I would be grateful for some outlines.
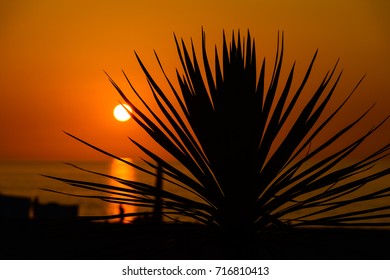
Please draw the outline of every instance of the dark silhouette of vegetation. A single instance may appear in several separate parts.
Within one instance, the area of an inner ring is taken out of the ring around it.
[[[293,89],[294,63],[285,80],[281,78],[284,50],[284,35],[278,36],[276,56],[270,81],[266,81],[266,59],[258,68],[255,44],[248,30],[246,38],[233,34],[230,44],[223,35],[222,55],[216,48],[213,71],[206,49],[205,33],[202,32],[202,68],[192,42],[190,50],[183,40],[174,39],[183,70],[177,70],[178,88],[167,76],[156,53],[156,58],[170,88],[169,92],[163,91],[136,53],[136,57],[147,79],[159,112],[154,111],[124,73],[125,79],[144,106],[137,106],[109,75],[110,81],[124,100],[132,108],[131,117],[147,134],[183,166],[189,173],[165,160],[142,143],[130,139],[147,157],[143,162],[153,169],[158,169],[157,162],[162,166],[157,174],[140,164],[127,161],[97,147],[73,135],[69,135],[87,145],[136,169],[161,178],[165,184],[175,187],[168,190],[144,182],[132,181],[92,171],[87,171],[118,181],[122,187],[60,178],[55,178],[74,186],[98,191],[110,195],[92,196],[109,202],[135,205],[156,210],[156,197],[160,197],[158,207],[164,217],[184,216],[225,234],[231,238],[245,239],[270,228],[287,228],[305,226],[390,226],[390,205],[378,206],[370,202],[390,196],[390,187],[386,186],[373,190],[369,189],[370,183],[389,174],[390,168],[373,171],[373,165],[388,155],[390,144],[386,143],[367,156],[352,163],[344,161],[353,152],[387,120],[384,120],[349,143],[342,146],[341,138],[360,124],[371,108],[346,125],[327,137],[318,134],[331,125],[353,94],[360,81],[352,91],[331,113],[326,111],[342,74],[337,71],[337,62],[308,97],[302,98],[315,63],[317,50],[314,54],[303,77],[299,79],[297,89]],[[359,210],[345,207],[364,202],[370,207]],[[174,190],[184,190],[193,196],[184,196]],[[142,213],[125,213],[129,216],[145,215]],[[117,218],[117,215],[99,218]],[[297,104],[302,105],[298,111]]]

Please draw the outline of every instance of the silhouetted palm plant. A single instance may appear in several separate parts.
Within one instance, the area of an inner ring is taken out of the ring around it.
[[[131,141],[149,157],[145,161],[151,168],[157,168],[156,162],[162,166],[165,183],[174,186],[173,190],[157,189],[151,184],[128,180],[94,172],[118,181],[121,187],[57,178],[74,186],[105,192],[110,196],[93,196],[111,202],[153,208],[155,196],[162,198],[163,214],[169,217],[173,215],[187,216],[198,222],[234,235],[253,233],[271,226],[337,226],[341,225],[378,226],[390,225],[390,222],[379,218],[390,218],[390,205],[378,207],[374,206],[359,210],[344,210],[336,214],[336,210],[361,202],[370,202],[390,195],[390,186],[385,186],[359,194],[361,189],[370,187],[369,183],[389,174],[390,168],[374,171],[369,170],[378,161],[388,155],[390,145],[386,144],[359,161],[347,164],[343,161],[382,125],[384,121],[365,132],[353,141],[330,153],[330,149],[346,134],[362,120],[370,110],[326,138],[318,136],[338,114],[357,87],[346,98],[332,113],[324,114],[342,74],[336,72],[336,64],[307,99],[302,98],[302,93],[307,83],[317,55],[316,51],[296,90],[292,87],[295,63],[292,67],[285,82],[281,80],[284,47],[283,34],[278,37],[277,51],[270,82],[266,81],[266,64],[264,59],[257,75],[255,44],[248,31],[246,40],[233,36],[229,45],[223,35],[222,56],[215,50],[215,70],[211,68],[206,50],[205,34],[202,33],[203,69],[199,64],[193,44],[190,52],[184,42],[175,39],[177,50],[183,69],[182,74],[177,70],[178,89],[166,75],[157,55],[157,60],[170,88],[169,93],[163,91],[137,55],[138,61],[145,75],[160,112],[155,112],[133,86],[125,73],[126,80],[144,107],[138,107],[109,76],[111,82],[127,104],[131,106],[133,120],[147,132],[150,137],[179,162],[188,172],[165,160],[142,143]],[[139,170],[154,175],[153,171],[115,156],[71,135],[74,138],[105,154],[122,161]],[[180,195],[179,189],[193,193],[197,197]],[[303,105],[301,110],[296,110],[297,103]],[[127,215],[141,215],[144,213],[128,213]]]

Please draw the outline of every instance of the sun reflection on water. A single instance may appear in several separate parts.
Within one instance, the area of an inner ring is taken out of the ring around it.
[[[120,161],[116,159],[112,159],[110,166],[110,175],[123,179],[130,180],[136,180],[135,170],[130,166],[125,163]],[[132,213],[137,211],[137,207],[131,205],[125,204],[107,203],[107,211],[108,215],[115,215],[120,214],[120,207],[122,206],[125,213]],[[128,188],[127,186],[123,185],[112,179],[108,179],[108,184]],[[130,222],[134,219],[130,217],[126,217],[123,222]],[[129,158],[123,158],[127,161],[133,161]],[[119,222],[121,219],[116,219],[112,222]]]

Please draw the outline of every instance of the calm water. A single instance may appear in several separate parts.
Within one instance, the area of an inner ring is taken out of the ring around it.
[[[97,215],[118,214],[119,210],[118,205],[104,202],[98,199],[91,199],[74,197],[65,195],[48,192],[40,188],[46,188],[69,193],[85,195],[91,195],[104,194],[73,187],[61,182],[41,176],[40,174],[48,175],[71,179],[91,181],[101,183],[118,184],[112,180],[99,176],[87,173],[61,162],[55,161],[0,161],[0,193],[6,195],[13,195],[27,197],[33,199],[37,197],[41,203],[45,203],[54,202],[68,205],[79,204],[79,215]],[[153,178],[142,173],[117,160],[111,160],[109,161],[89,161],[71,162],[79,167],[132,180],[141,180],[152,183],[155,182]],[[127,207],[126,211],[137,211],[131,207]]]
[[[72,179],[92,181],[100,183],[118,184],[106,178],[84,172],[61,162],[55,161],[0,161],[0,194],[21,196],[33,199],[36,197],[43,203],[54,202],[62,204],[79,204],[79,215],[104,215],[119,214],[119,209],[117,204],[109,203],[96,199],[91,199],[74,197],[48,192],[40,189],[46,188],[69,193],[87,195],[96,195],[99,193],[73,187],[61,182],[44,177],[38,174],[43,174]],[[117,160],[109,160],[107,161],[90,161],[70,162],[76,165],[83,168],[115,176],[132,180],[138,180],[149,183],[154,184],[155,178],[147,175]],[[390,187],[390,176],[387,176],[370,185],[369,189],[376,189],[386,187]],[[386,198],[376,202],[374,206],[390,205],[390,199]],[[389,161],[382,161],[375,169],[381,169],[389,166]],[[124,209],[129,212],[140,211],[134,207],[128,206]],[[365,208],[373,205],[355,205],[352,207],[361,207]]]

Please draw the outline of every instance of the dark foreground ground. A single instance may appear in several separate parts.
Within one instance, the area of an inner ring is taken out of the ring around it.
[[[194,225],[167,224],[160,226],[140,224],[70,223],[26,221],[25,222],[3,221],[1,229],[0,259],[73,259],[78,260],[89,259],[94,260],[119,259],[266,259],[270,260],[287,259],[308,260],[306,259],[365,260],[390,259],[390,231],[382,230],[312,229],[296,230],[288,232],[280,232],[272,231],[263,233],[250,245],[250,249],[239,252],[232,250],[228,244],[215,234],[210,233],[202,227]]]

